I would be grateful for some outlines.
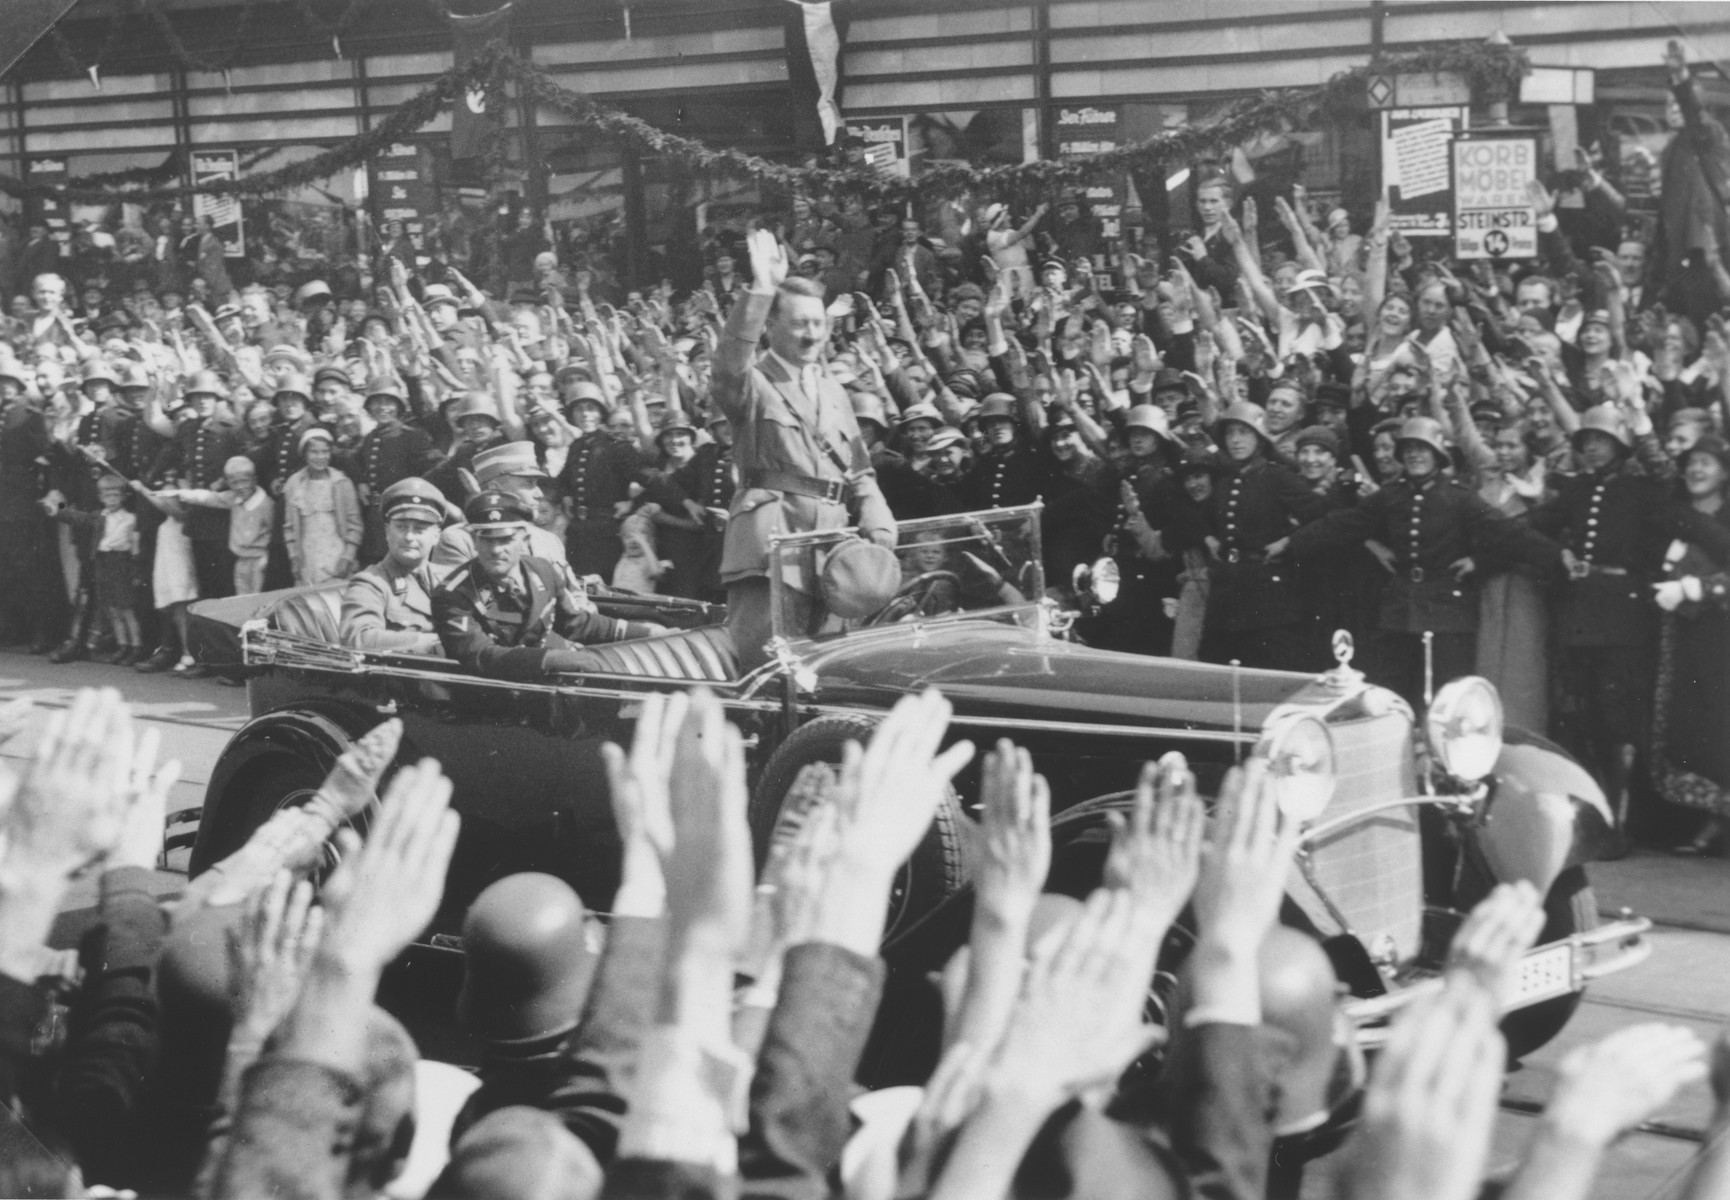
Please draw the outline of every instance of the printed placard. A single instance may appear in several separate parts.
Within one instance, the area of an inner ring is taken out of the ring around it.
[[[1537,254],[1536,214],[1528,194],[1528,185],[1536,178],[1537,140],[1529,136],[1462,138],[1454,142],[1455,232],[1455,256],[1464,259],[1534,258]]]

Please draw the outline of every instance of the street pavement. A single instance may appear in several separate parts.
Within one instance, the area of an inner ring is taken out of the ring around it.
[[[1730,859],[1681,859],[1654,853],[1637,853],[1622,862],[1595,864],[1588,870],[1606,918],[1625,908],[1655,920],[1652,956],[1630,971],[1597,981],[1563,1034],[1509,1072],[1492,1154],[1492,1166],[1505,1169],[1515,1163],[1535,1128],[1535,1115],[1554,1087],[1558,1065],[1570,1050],[1630,1024],[1654,1021],[1685,1025],[1707,1040],[1730,1023]],[[135,716],[161,736],[163,757],[179,758],[182,779],[169,799],[173,808],[196,808],[224,744],[248,719],[246,691],[205,680],[140,675],[130,669],[87,663],[56,666],[14,650],[0,650],[0,703],[25,694],[36,702],[35,724],[52,708],[64,707],[81,686],[115,686],[132,703]],[[1655,1196],[1674,1186],[1708,1120],[1711,1096],[1703,1083],[1684,1090],[1644,1128],[1619,1142],[1609,1153],[1592,1194],[1595,1200],[1626,1200]],[[1331,1159],[1311,1168],[1303,1194],[1320,1198],[1331,1194]],[[31,727],[0,750],[15,768],[33,743]],[[171,894],[181,881],[171,870],[160,878],[163,894]],[[71,897],[68,908],[82,908],[92,901],[87,889]],[[185,870],[183,852],[171,857],[169,866]]]

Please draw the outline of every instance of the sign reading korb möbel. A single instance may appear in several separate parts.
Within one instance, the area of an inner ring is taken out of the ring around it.
[[[1533,258],[1537,255],[1536,215],[1527,188],[1536,177],[1537,149],[1534,137],[1503,137],[1499,138],[1461,138],[1454,142],[1455,228],[1456,256],[1467,259]]]

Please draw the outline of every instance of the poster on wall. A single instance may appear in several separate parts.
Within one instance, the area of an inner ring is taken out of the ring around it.
[[[1382,195],[1389,205],[1390,229],[1410,237],[1447,237],[1453,234],[1453,196],[1451,147],[1454,137],[1465,128],[1469,109],[1463,106],[1389,108],[1381,113]]]
[[[1528,194],[1528,185],[1536,178],[1537,142],[1532,136],[1464,137],[1454,143],[1456,257],[1467,259],[1534,258],[1537,254],[1536,214]]]
[[[426,149],[411,143],[398,143],[385,148],[370,163],[369,192],[380,224],[393,220],[403,222],[405,231],[411,234],[423,233],[426,218],[435,211],[431,157]]]
[[[1120,105],[1088,105],[1084,106],[1060,106],[1056,111],[1054,144],[1059,159],[1081,157],[1116,150],[1123,136],[1123,113]],[[1089,213],[1096,223],[1099,237],[1107,243],[1122,238],[1122,224],[1127,195],[1128,176],[1119,174],[1110,180],[1094,180],[1083,188]],[[1094,255],[1095,270],[1104,271],[1112,265],[1104,255]],[[1101,282],[1112,286],[1109,276]]]
[[[193,197],[193,212],[196,217],[208,220],[212,231],[223,244],[225,257],[244,257],[245,253],[242,207],[239,197],[231,195],[218,196],[198,194]],[[223,180],[237,180],[240,174],[238,152],[233,150],[195,151],[191,157],[191,178],[195,186]]]
[[[847,128],[849,133],[863,139],[865,162],[884,174],[906,178],[910,176],[911,164],[908,148],[908,122],[906,117],[889,117],[850,122]]]

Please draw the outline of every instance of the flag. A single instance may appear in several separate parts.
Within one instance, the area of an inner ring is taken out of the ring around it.
[[[843,125],[839,102],[841,79],[840,53],[846,34],[845,4],[834,0],[786,0],[789,5],[785,25],[785,43],[790,84],[794,103],[795,144],[802,149],[822,149],[834,143]]]
[[[450,146],[452,158],[458,160],[481,157],[491,139],[503,135],[503,95],[488,96],[482,88],[474,88],[454,102]],[[494,11],[474,16],[446,15],[452,29],[454,64],[460,70],[491,44],[508,40],[511,0],[507,0]]]

